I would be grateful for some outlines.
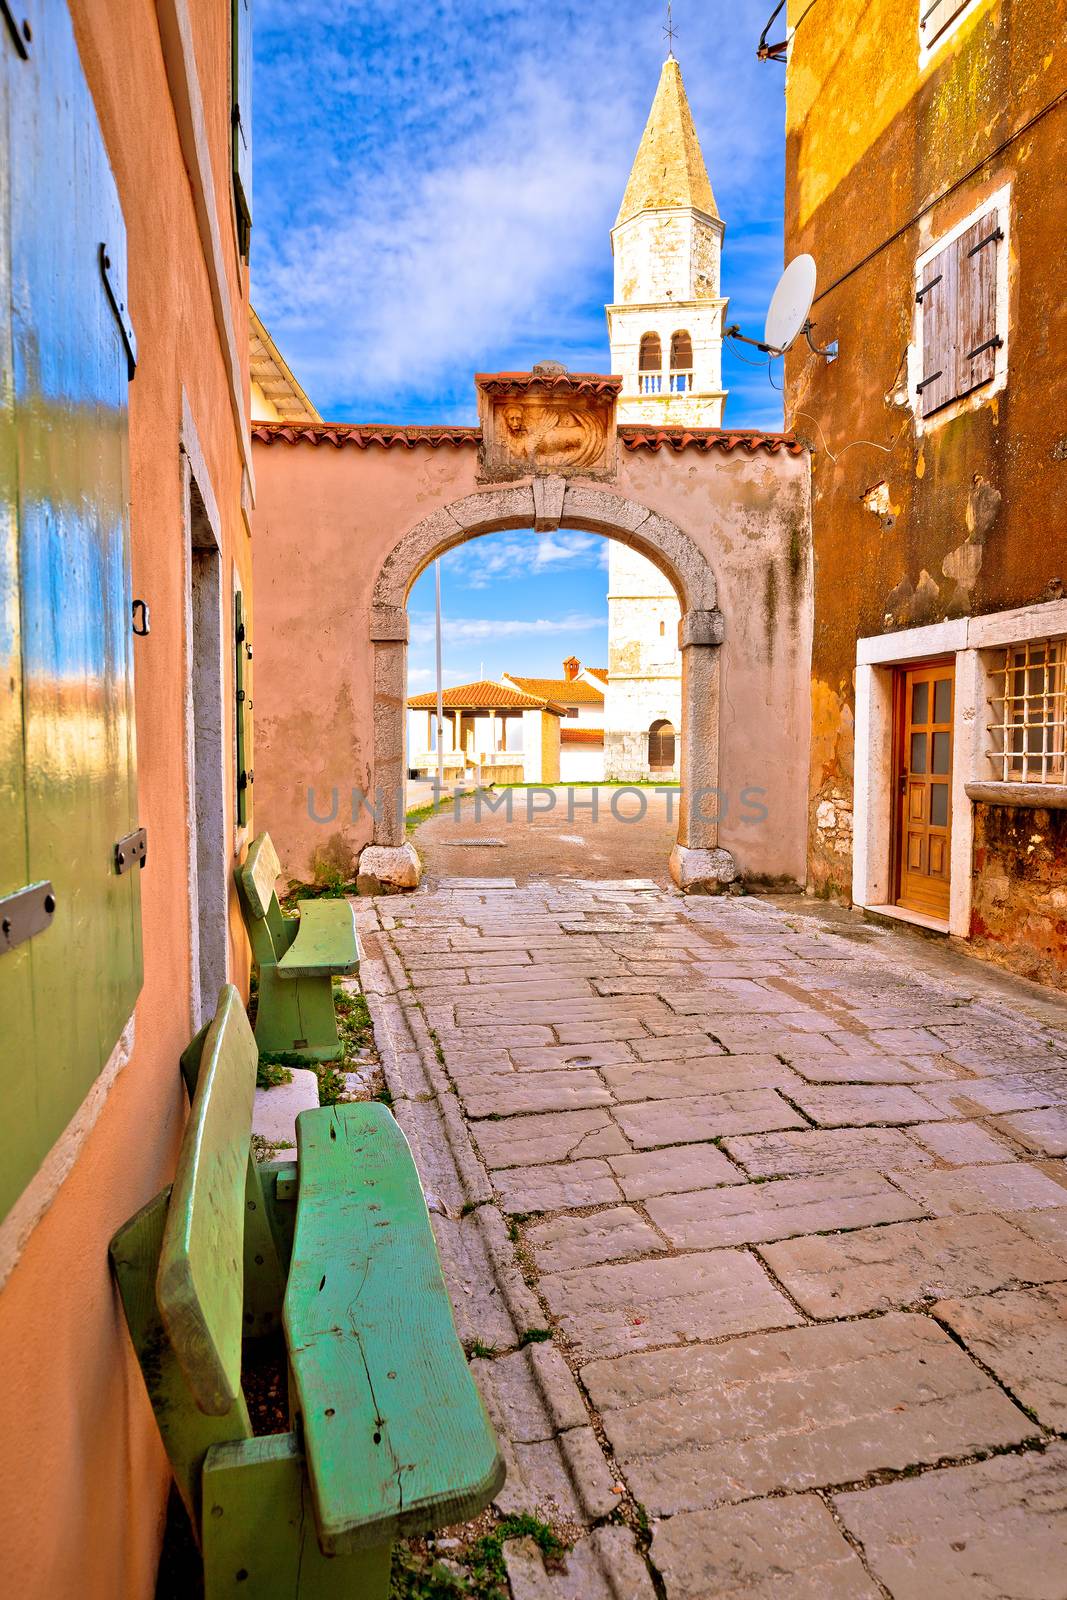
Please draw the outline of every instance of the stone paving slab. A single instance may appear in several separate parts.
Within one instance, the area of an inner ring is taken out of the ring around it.
[[[646,1203],[647,1214],[673,1245],[682,1248],[709,1248],[756,1243],[834,1229],[864,1228],[874,1223],[891,1223],[921,1215],[921,1209],[878,1174],[864,1170],[857,1174],[780,1180],[650,1198]]]
[[[942,1330],[925,1316],[893,1314],[877,1319],[806,1327],[703,1346],[589,1363],[581,1376],[632,1489],[651,1514],[669,1514],[782,1490],[846,1484],[874,1472],[903,1469],[1035,1438],[1035,1426]]]
[[[948,1468],[903,1481],[835,1496],[834,1505],[846,1528],[861,1542],[869,1566],[895,1600],[1063,1600],[1067,1583],[1067,1445],[1055,1442],[1046,1451],[1002,1456],[976,1464]]]
[[[779,1052],[803,1078],[814,1084],[917,1084],[953,1078],[957,1075],[949,1068],[932,1059],[919,1062],[889,1055],[856,1056],[836,1053],[838,1048],[834,1046],[835,1053],[794,1054],[788,1046]]]
[[[754,1055],[738,1058],[721,1055],[696,1055],[673,1061],[656,1061],[650,1064],[623,1064],[603,1069],[603,1077],[617,1101],[624,1102],[690,1097],[739,1090],[784,1088],[792,1092],[794,1087],[803,1091],[804,1083],[790,1068],[772,1056]]]
[[[646,1565],[637,1552],[633,1534],[627,1528],[606,1526],[596,1529],[577,1542],[564,1561],[562,1571],[547,1569],[533,1539],[510,1540],[503,1549],[513,1600],[656,1600],[656,1593]]]
[[[964,1166],[1000,1163],[1016,1154],[1003,1139],[999,1139],[975,1122],[942,1122],[912,1125],[908,1135],[948,1166]]]
[[[650,1555],[663,1580],[667,1600],[876,1600],[880,1593],[824,1504],[815,1495],[799,1495],[679,1514],[656,1525]]]
[[[1067,1106],[1058,1105],[1049,1108],[1018,1113],[995,1119],[993,1126],[1004,1132],[1028,1151],[1053,1157],[1067,1156]]]
[[[934,1157],[922,1150],[901,1131],[893,1129],[842,1129],[760,1134],[753,1137],[728,1138],[723,1142],[727,1153],[754,1177],[814,1176],[836,1172],[849,1172],[864,1168],[885,1173],[934,1166]]]
[[[544,1298],[571,1341],[580,1347],[584,1359],[688,1341],[714,1338],[755,1329],[793,1325],[800,1318],[752,1256],[739,1251],[721,1251],[600,1267],[545,1276],[540,1282]]]
[[[804,1119],[773,1090],[739,1090],[728,1092],[623,1105],[616,1109],[615,1119],[634,1147],[640,1149],[710,1140],[730,1134],[804,1127]]]
[[[564,1216],[528,1228],[526,1239],[533,1251],[537,1270],[542,1273],[560,1272],[638,1256],[664,1252],[667,1247],[657,1233],[631,1206],[621,1206],[599,1211],[591,1215]]]
[[[774,1274],[806,1312],[817,1318],[845,1317],[930,1302],[944,1296],[981,1294],[1010,1285],[1067,1280],[1067,1260],[1042,1247],[1003,1217],[964,1215],[868,1228],[827,1237],[808,1237],[768,1245],[760,1252]]]
[[[1003,1164],[956,1168],[950,1172],[933,1171],[917,1172],[901,1171],[896,1179],[900,1186],[927,1210],[940,1215],[1054,1208],[1067,1204],[1067,1184],[1062,1184],[1034,1165],[1016,1162]]]
[[[712,1143],[696,1143],[688,1145],[608,1157],[608,1162],[628,1201],[640,1201],[656,1195],[673,1194],[725,1184],[745,1183],[745,1175]]]
[[[554,1211],[567,1207],[588,1206],[620,1201],[623,1193],[607,1160],[582,1159],[565,1164],[536,1165],[494,1171],[492,1181],[501,1198],[504,1209],[512,1215]]]
[[[505,1168],[520,1165],[537,1165],[625,1152],[630,1146],[607,1113],[600,1109],[559,1111],[479,1123],[474,1135],[482,1156],[489,1168]]]
[[[857,1086],[838,1083],[831,1087],[813,1087],[801,1085],[790,1097],[813,1122],[823,1127],[852,1127],[868,1125],[898,1125],[930,1121],[951,1114],[934,1106],[913,1088],[899,1084]]]
[[[1067,1287],[1062,1283],[1050,1283],[1026,1289],[1009,1290],[972,1299],[940,1301],[934,1311],[1022,1404],[1028,1407],[1045,1424],[1062,1432],[1067,1426]]]
[[[490,1074],[464,1074],[459,1081],[459,1094],[467,1115],[475,1119],[529,1113],[591,1108],[611,1104],[612,1096],[596,1072],[588,1069],[520,1074],[512,1071]]]

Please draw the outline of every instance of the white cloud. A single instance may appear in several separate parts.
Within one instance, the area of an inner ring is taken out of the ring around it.
[[[463,588],[484,589],[499,580],[520,578],[561,569],[578,570],[607,570],[608,540],[600,535],[564,529],[546,533],[500,534],[488,539],[476,539],[452,551],[444,558],[449,577],[458,581]]]
[[[606,620],[602,616],[573,613],[563,617],[550,619],[534,618],[443,618],[442,638],[447,644],[457,645],[534,635],[551,635],[603,629]],[[416,646],[432,643],[435,635],[433,614],[416,613],[409,616],[411,645]]]

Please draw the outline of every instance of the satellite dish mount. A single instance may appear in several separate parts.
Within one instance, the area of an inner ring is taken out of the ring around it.
[[[811,336],[815,325],[809,316],[816,288],[816,265],[811,255],[803,254],[791,261],[782,274],[772,296],[766,319],[764,341],[758,341],[741,334],[739,325],[733,324],[725,330],[725,336],[737,338],[772,356],[784,355],[802,333],[812,352],[824,357],[828,364],[838,357],[838,344],[836,340],[824,347],[817,346]]]

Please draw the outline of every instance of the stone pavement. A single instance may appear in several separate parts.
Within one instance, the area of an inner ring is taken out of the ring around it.
[[[565,1571],[548,1571],[528,1540],[506,1547],[514,1600],[708,1600],[718,1596],[1055,1600],[1067,1596],[1067,1058],[1067,1004],[963,962],[940,968],[927,941],[787,911],[756,898],[685,899],[648,881],[530,883],[446,878],[413,898],[358,903],[367,983],[389,1087],[424,1178],[461,1331],[509,1461],[500,1510],[535,1512],[567,1532],[573,1545]]]

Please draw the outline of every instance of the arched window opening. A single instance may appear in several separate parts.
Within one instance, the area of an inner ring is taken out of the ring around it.
[[[675,729],[669,721],[661,719],[654,722],[649,729],[648,738],[648,758],[650,770],[654,772],[673,771],[675,764]]]
[[[662,348],[659,336],[654,333],[647,333],[641,336],[639,356],[639,388],[641,393],[658,393],[662,391]]]
[[[693,358],[691,337],[687,331],[681,330],[673,333],[671,341],[670,378],[670,388],[672,392],[683,393],[690,391],[692,387],[692,376]]]

